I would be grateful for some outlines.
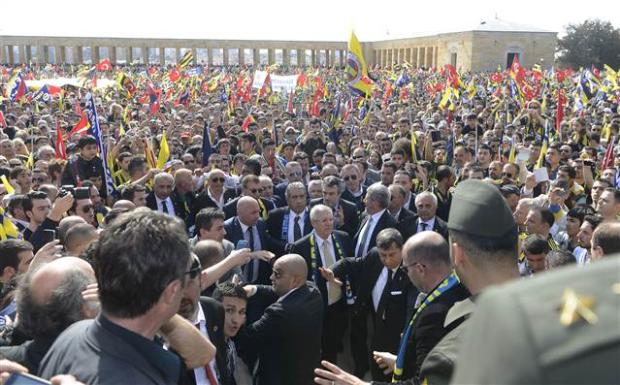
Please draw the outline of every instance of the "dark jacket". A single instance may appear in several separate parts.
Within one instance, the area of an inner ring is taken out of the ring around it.
[[[80,155],[74,155],[68,162],[61,177],[61,185],[68,185],[79,186],[84,180],[88,180],[90,177],[97,176],[101,177],[103,189],[100,192],[101,196],[105,198],[107,196],[105,172],[104,171],[102,160],[99,156],[95,156],[92,160],[84,160]]]
[[[239,219],[237,216],[236,216],[225,221],[224,225],[226,232],[225,238],[236,246],[240,240],[245,239]],[[271,238],[266,232],[265,224],[260,218],[255,226],[256,226],[260,239],[261,247],[262,250],[274,250],[274,243]],[[270,284],[269,276],[271,275],[271,265],[267,262],[260,260],[259,265],[258,279],[257,283],[264,284]],[[253,261],[248,262],[252,263]]]
[[[283,230],[287,225],[284,220],[286,215],[290,211],[288,206],[283,206],[285,207],[277,208],[269,212],[268,218],[266,222],[266,229],[268,233],[273,240],[276,247],[278,247],[272,251],[277,255],[281,255],[287,251],[286,248],[288,241],[287,234],[283,235]],[[302,229],[302,237],[308,234],[312,231],[312,226],[310,222],[309,210],[306,210],[304,216],[304,226]],[[289,229],[291,232],[293,229]]]
[[[238,197],[228,202],[223,209],[227,220],[237,215],[237,204],[240,197]],[[262,207],[261,209],[260,216],[263,220],[268,214],[272,210],[276,207],[272,201],[265,199],[260,199],[264,206],[267,212],[263,213]],[[259,207],[260,209],[260,204]]]
[[[259,356],[259,365],[255,380],[257,385],[313,385],[314,369],[320,366],[321,340],[323,313],[323,303],[319,291],[312,285],[304,285],[288,294],[284,299],[279,300],[271,287],[265,286],[258,286],[257,296],[271,297],[272,303],[258,321],[248,325],[241,330],[240,337],[245,344],[256,348]]]
[[[339,230],[347,232],[352,238],[354,237],[359,228],[359,217],[357,207],[354,203],[345,200],[341,198],[338,204],[342,208],[344,216],[344,223],[339,226],[338,229]],[[310,201],[310,208],[318,204],[324,204],[323,198],[317,198]]]
[[[419,217],[414,216],[406,219],[401,222],[398,226],[402,236],[406,240],[413,235],[417,233],[419,222]],[[432,230],[438,233],[448,240],[448,232],[447,223],[437,216],[435,216],[435,220],[434,225]]]

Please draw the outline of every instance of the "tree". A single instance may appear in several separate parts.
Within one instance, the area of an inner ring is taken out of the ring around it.
[[[602,21],[598,20],[587,20],[580,25],[570,24],[567,28],[567,35],[560,39],[559,38],[557,50],[559,55],[558,59],[562,64],[576,68],[582,67],[588,68],[594,65],[601,69],[603,64],[607,64],[614,68],[620,67],[620,29],[617,29],[609,22]]]

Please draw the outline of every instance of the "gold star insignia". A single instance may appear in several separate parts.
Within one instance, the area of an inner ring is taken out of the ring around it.
[[[574,290],[570,289],[565,289],[562,299],[562,304],[560,308],[560,323],[564,326],[568,327],[577,322],[580,318],[584,319],[587,323],[592,324],[598,322],[598,318],[592,309],[596,302],[595,297],[578,296]]]

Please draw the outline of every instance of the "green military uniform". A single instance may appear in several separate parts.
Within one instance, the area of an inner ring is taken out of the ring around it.
[[[464,333],[453,380],[455,384],[620,384],[620,256],[614,256],[600,262],[593,263],[585,267],[575,266],[541,274],[531,279],[521,280],[484,293],[477,302],[477,310],[468,323],[467,329]]]

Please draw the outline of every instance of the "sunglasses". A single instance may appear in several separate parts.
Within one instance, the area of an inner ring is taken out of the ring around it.
[[[184,164],[187,165],[192,163],[196,163],[195,162],[194,160],[188,160],[184,161]]]
[[[189,279],[194,279],[198,276],[202,269],[199,260],[198,260],[194,258],[193,262],[189,270],[184,273],[185,275],[189,275]]]
[[[509,178],[511,178],[514,176],[510,173],[502,173],[502,176]]]
[[[347,176],[343,177],[343,180],[346,181],[353,180],[353,181],[357,180],[357,175],[349,175],[351,176]]]
[[[249,190],[251,193],[256,194],[261,192],[261,189],[253,189]]]
[[[225,182],[225,178],[221,177],[213,177],[215,178],[211,178],[210,181],[216,183],[223,183]]]

